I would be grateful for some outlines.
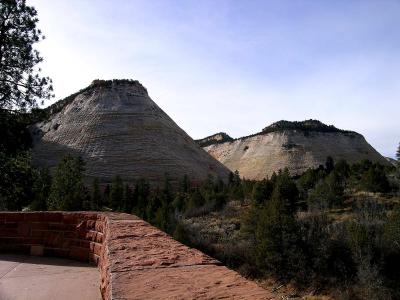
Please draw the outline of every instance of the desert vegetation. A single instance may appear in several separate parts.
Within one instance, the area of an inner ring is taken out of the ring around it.
[[[299,291],[312,289],[316,293],[326,293],[342,299],[382,299],[382,294],[387,299],[400,297],[397,283],[400,267],[400,236],[399,169],[365,161],[350,165],[343,161],[335,162],[328,157],[325,166],[307,170],[303,175],[293,178],[286,169],[262,181],[241,180],[238,172],[231,173],[228,182],[210,176],[205,182],[193,185],[187,175],[177,184],[172,184],[166,174],[163,183],[157,187],[151,185],[145,178],[132,182],[123,182],[120,176],[116,176],[111,184],[101,185],[96,178],[91,185],[83,183],[84,161],[78,157],[66,156],[51,175],[48,170],[32,167],[28,152],[21,150],[10,156],[3,153],[1,164],[2,172],[0,205],[2,210],[112,210],[135,214],[172,235],[182,242],[205,251],[246,276],[259,280],[271,278],[282,284],[293,284]]]

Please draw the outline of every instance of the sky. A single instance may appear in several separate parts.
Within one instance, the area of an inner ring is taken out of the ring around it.
[[[295,120],[316,119],[339,128],[357,131],[383,155],[394,157],[400,138],[400,0],[355,1],[343,0],[321,1],[281,0],[277,1],[237,0],[184,1],[152,0],[137,1],[121,0],[27,0],[38,10],[39,26],[47,38],[36,46],[44,58],[42,65],[43,75],[52,77],[56,98],[45,105],[63,98],[87,86],[95,79],[129,78],[138,80],[147,88],[151,98],[193,138],[200,138],[222,131],[233,137],[247,136],[278,120]]]

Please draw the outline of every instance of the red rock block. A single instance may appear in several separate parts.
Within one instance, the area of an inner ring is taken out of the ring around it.
[[[256,283],[245,279],[237,273],[222,266],[208,265],[210,266],[195,266],[183,268],[162,268],[131,271],[113,274],[111,284],[111,299],[211,299],[241,299],[256,300],[275,299],[273,294],[257,285]]]
[[[49,228],[49,223],[43,222],[33,222],[35,223],[31,223],[30,226],[32,231],[37,230],[48,230]]]
[[[16,253],[30,254],[30,245],[18,244],[2,244],[1,240],[0,242],[0,251]]]
[[[67,238],[74,239],[78,238],[78,233],[74,231],[65,231],[64,234],[64,238]]]
[[[85,248],[89,249],[91,245],[91,242],[87,240],[80,240],[79,246],[83,248]]]
[[[44,221],[44,217],[43,216],[48,212],[31,212],[27,213],[23,213],[25,214],[25,221],[28,222],[42,222]]]
[[[31,230],[31,237],[39,238],[43,238],[45,235],[47,231],[39,230]]]
[[[29,237],[25,237],[24,240],[24,244],[31,245],[42,245],[43,243],[43,239],[41,238],[35,238]]]
[[[3,225],[5,229],[6,228],[12,228],[16,229],[18,228],[18,224],[20,223],[16,222],[7,222]]]
[[[75,247],[80,247],[81,243],[81,240],[77,238],[71,238],[73,239],[67,238],[63,239],[68,242],[68,248]]]
[[[49,230],[62,231],[67,230],[69,229],[71,225],[70,224],[58,223],[48,223],[48,228]],[[74,225],[71,226],[74,228]]]
[[[69,250],[59,248],[55,247],[44,247],[44,256],[59,257],[69,257]]]
[[[8,228],[2,227],[4,228],[0,228],[0,237],[14,237],[18,235],[18,230],[15,228]]]
[[[89,253],[88,249],[77,247],[71,247],[71,249],[69,253],[69,257],[73,259],[75,259],[81,261],[88,261],[89,257]]]
[[[95,228],[96,231],[100,232],[104,232],[104,222],[100,221],[96,221]]]
[[[43,220],[49,222],[54,222],[59,223],[57,222],[62,222],[63,220],[64,213],[62,212],[47,212],[43,214]]]
[[[85,239],[91,241],[95,241],[97,233],[98,232],[90,230],[86,232],[85,235]]]
[[[90,245],[90,252],[95,254],[99,256],[101,255],[103,247],[102,245],[94,242],[91,242]]]
[[[89,262],[96,265],[99,265],[100,258],[101,257],[97,255],[92,253],[89,253]]]
[[[63,216],[63,223],[68,224],[78,224],[79,222],[79,218],[75,215],[71,213],[64,213]]]
[[[101,232],[97,232],[95,237],[94,241],[98,243],[103,243],[103,234]]]
[[[62,244],[63,236],[62,232],[47,231],[45,234],[44,239],[44,245],[47,247],[62,247]]]
[[[89,230],[94,230],[95,228],[96,220],[87,220],[86,223],[86,228]]]
[[[24,214],[22,213],[4,213],[5,219],[5,223],[12,222],[20,222],[24,221]]]
[[[24,244],[24,238],[22,237],[16,237],[16,234],[15,236],[9,237],[0,237],[0,245],[13,245]]]
[[[19,224],[18,222],[18,236],[23,236],[27,237],[30,236],[31,231],[31,227],[30,224],[26,223],[24,223],[20,222]]]
[[[43,256],[44,252],[44,248],[43,245],[32,245],[30,248],[30,255],[35,256]]]

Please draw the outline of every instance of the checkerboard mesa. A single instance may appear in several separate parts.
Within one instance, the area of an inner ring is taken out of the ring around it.
[[[141,178],[145,178],[154,183],[159,183],[167,172],[172,182],[181,179],[185,174],[189,175],[194,182],[206,179],[209,174],[226,179],[229,172],[227,168],[204,151],[150,98],[145,87],[135,80],[94,80],[91,85],[76,93],[54,104],[46,109],[48,118],[30,127],[34,143],[32,158],[36,165],[53,168],[65,154],[80,155],[86,162],[86,177],[98,177],[102,183],[110,182],[112,178],[118,175],[125,181],[135,180]]]

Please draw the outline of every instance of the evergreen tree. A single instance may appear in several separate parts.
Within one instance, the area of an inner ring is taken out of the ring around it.
[[[328,174],[334,169],[334,161],[332,157],[330,156],[329,155],[326,159],[325,166],[325,168]]]
[[[257,204],[262,204],[267,202],[271,198],[274,187],[274,183],[271,180],[265,179],[264,180],[256,182],[253,187],[252,196],[253,201]]]
[[[265,207],[260,211],[255,233],[256,243],[254,256],[257,267],[265,272],[285,278],[289,278],[294,275],[298,274],[299,271],[304,270],[304,257],[299,236],[299,228],[293,215],[288,213],[283,200],[273,197],[273,199],[267,203]]]
[[[400,160],[400,142],[396,153],[396,157],[399,162]]]
[[[190,194],[188,204],[186,210],[191,210],[202,206],[205,204],[205,200],[203,196],[198,188],[197,188]]]
[[[93,200],[91,196],[91,194],[86,186],[84,186],[83,191],[82,199],[82,204],[81,209],[87,211],[93,210],[93,204],[94,206]]]
[[[37,66],[43,60],[38,51],[33,48],[33,45],[44,38],[40,30],[35,27],[38,21],[37,12],[33,7],[27,6],[25,0],[2,0],[0,8],[0,108],[14,110],[19,109],[23,110],[28,107],[34,107],[38,99],[49,99],[52,95],[52,91],[51,80],[47,77],[40,77]]]
[[[376,164],[372,164],[369,169],[364,172],[361,179],[361,183],[362,187],[369,191],[374,192],[389,192],[390,190],[390,185],[383,166]]]
[[[133,192],[131,188],[128,184],[125,184],[124,189],[123,202],[122,211],[124,211],[126,213],[132,213],[133,206],[134,202],[134,196]]]
[[[47,210],[47,202],[50,194],[51,188],[51,183],[52,179],[49,171],[46,167],[45,169],[41,169],[37,170],[34,183],[33,185],[33,189],[34,199],[29,207],[33,210],[39,210],[43,211]]]
[[[148,204],[150,195],[150,186],[148,182],[144,179],[139,179],[135,185],[134,194],[133,213],[142,218],[145,218],[146,212],[146,208]]]
[[[112,182],[110,194],[110,204],[112,209],[114,210],[118,210],[122,208],[123,194],[123,183],[121,177],[117,175],[118,176],[115,176]]]
[[[31,164],[31,159],[29,153],[25,152],[21,152],[14,157],[6,156],[4,153],[0,152],[0,209],[5,210],[20,210],[31,202],[33,197],[33,192],[32,190],[34,182],[35,172]]]
[[[272,195],[272,199],[277,199],[283,202],[284,206],[288,212],[293,213],[295,212],[298,199],[299,195],[299,192],[295,183],[290,176],[289,171],[286,167],[283,172],[280,171],[276,178]]]
[[[96,177],[93,181],[92,192],[91,199],[92,203],[91,208],[93,210],[97,210],[101,208],[102,206],[102,199],[99,185],[99,181]]]
[[[111,201],[110,198],[111,188],[110,184],[107,184],[104,189],[102,197],[102,205],[109,206],[110,206]]]
[[[57,168],[52,183],[48,206],[49,209],[54,210],[77,210],[81,209],[84,195],[83,175],[84,165],[82,158],[68,155],[62,159]]]
[[[188,193],[190,188],[190,181],[188,175],[185,174],[182,180],[181,185],[181,192],[186,193]]]

